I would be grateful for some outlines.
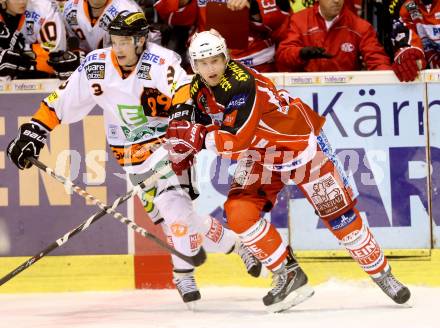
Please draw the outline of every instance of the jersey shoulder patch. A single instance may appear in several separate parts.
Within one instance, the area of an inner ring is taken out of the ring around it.
[[[94,51],[93,51],[87,55],[83,62],[78,68],[78,72],[82,72],[84,70],[88,80],[93,79],[105,79],[105,74],[106,60],[110,55],[110,51],[105,49],[99,49]]]

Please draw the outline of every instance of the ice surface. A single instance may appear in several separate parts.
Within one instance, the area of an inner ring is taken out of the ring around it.
[[[418,287],[411,286],[413,307],[396,305],[377,287],[369,282],[351,282],[331,281],[315,287],[315,295],[310,299],[286,312],[277,314],[267,313],[261,301],[267,290],[263,288],[223,287],[201,287],[202,299],[198,304],[195,312],[188,311],[175,290],[144,290],[113,292],[54,293],[48,294],[0,294],[0,328],[40,327],[64,327],[117,328],[144,327],[235,328],[318,328],[337,327],[412,328],[440,328],[440,315],[438,306],[440,297],[440,288]]]

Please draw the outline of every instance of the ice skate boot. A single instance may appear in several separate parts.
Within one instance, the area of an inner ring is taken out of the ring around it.
[[[189,310],[194,310],[196,305],[197,301],[201,299],[201,295],[197,287],[196,282],[194,276],[194,270],[187,270],[184,272],[178,272],[174,271],[173,276],[173,281],[178,291],[181,296],[184,303],[185,303]]]
[[[314,294],[313,288],[307,284],[308,278],[294,258],[289,247],[289,252],[286,263],[284,263],[280,269],[276,270],[273,274],[273,289],[269,291],[267,295],[263,297],[263,302],[267,307],[270,312],[281,312],[303,302]]]
[[[252,254],[244,244],[239,241],[236,242],[236,243],[233,251],[238,254],[241,258],[246,267],[247,273],[254,277],[259,277],[262,270],[262,265],[260,261]]]
[[[392,300],[398,304],[403,304],[407,302],[410,298],[411,294],[408,288],[401,283],[395,278],[391,272],[391,267],[389,267],[387,271],[383,271],[380,276],[381,277],[376,278],[372,278],[375,283],[382,289],[385,294],[389,296]]]

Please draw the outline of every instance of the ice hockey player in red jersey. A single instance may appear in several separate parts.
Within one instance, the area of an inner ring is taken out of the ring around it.
[[[180,66],[180,59],[177,54],[156,44],[147,42],[148,25],[143,13],[122,11],[109,25],[112,47],[96,50],[89,53],[81,65],[64,84],[43,100],[30,122],[21,125],[18,135],[9,145],[7,151],[9,158],[21,169],[26,169],[32,165],[25,159],[30,156],[37,157],[44,146],[47,134],[61,123],[68,124],[82,120],[97,104],[102,108],[107,139],[113,154],[118,162],[129,175],[131,181],[135,184],[145,180],[153,169],[161,166],[168,162],[166,150],[161,145],[168,125],[168,111],[171,106],[171,96],[183,85],[188,85],[189,80],[185,72]],[[147,186],[145,192],[155,195],[152,206],[148,206],[148,214],[155,224],[161,224],[169,243],[184,255],[193,256],[198,253],[202,243],[205,250],[228,253],[234,252],[240,255],[251,275],[258,276],[262,266],[243,245],[232,231],[224,228],[220,222],[208,215],[200,215],[195,212],[192,201],[198,194],[192,179],[196,175],[190,170],[185,170],[181,175],[169,174],[160,179],[153,186]],[[173,255],[174,281],[183,300],[191,308],[201,297],[195,281],[193,266]]]
[[[397,303],[405,303],[410,297],[410,291],[395,278],[381,248],[355,208],[357,193],[321,129],[325,120],[299,99],[293,98],[285,91],[276,89],[271,80],[229,58],[229,54],[224,39],[214,30],[197,33],[192,40],[189,51],[192,68],[196,73],[188,89],[188,100],[176,108],[169,125],[167,133],[169,154],[175,170],[179,173],[192,164],[195,155],[203,148],[214,151],[221,156],[236,158],[238,162],[228,196],[224,206],[229,227],[238,234],[242,241],[267,268],[273,272],[274,286],[262,300],[270,311],[280,312],[305,300],[313,294],[306,276],[295,259],[291,250],[282,239],[275,226],[262,217],[262,212],[270,211],[276,200],[276,196],[288,180],[292,179],[303,192],[326,226],[364,270],[380,287],[383,291]]]
[[[435,69],[440,68],[440,0],[409,0],[404,2],[400,9],[400,20],[393,22],[393,29],[392,38],[395,54],[393,69],[398,77],[402,81],[411,81],[416,78],[420,69],[428,68]]]

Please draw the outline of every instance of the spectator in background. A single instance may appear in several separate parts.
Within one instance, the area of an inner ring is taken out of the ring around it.
[[[290,8],[289,0],[225,0],[227,7],[231,10],[240,10],[246,7],[249,7],[249,34],[247,47],[242,49],[231,49],[231,57],[241,62],[262,72],[270,72],[276,70],[274,62],[275,52],[275,45],[284,37],[287,26]],[[187,0],[159,0],[155,5],[156,10],[163,20],[172,26],[181,26],[194,27],[194,32],[205,31],[207,23],[206,20],[206,8],[207,4],[210,0],[205,1]]]
[[[400,9],[400,19],[393,24],[392,40],[395,51],[395,55],[393,68],[400,81],[412,81],[417,77],[419,70],[426,67],[434,69],[440,68],[440,0],[409,0],[404,3]]]
[[[315,0],[289,0],[292,11],[293,12],[295,13],[299,11],[312,6],[315,2]],[[349,8],[352,12],[359,16],[362,16],[364,0],[346,0],[345,3]]]
[[[110,39],[107,30],[109,24],[121,11],[126,10],[132,12],[142,12],[141,8],[132,0],[69,0],[65,3],[63,14],[66,22],[66,26],[69,37],[76,37],[80,42],[76,42],[81,50],[87,53],[97,49],[110,46]]]
[[[189,36],[189,31],[190,27],[186,26],[171,26],[159,16],[154,6],[157,0],[135,0],[142,9],[150,26],[149,41],[159,44],[168,49],[172,50],[180,55],[182,60],[181,67],[186,67],[190,63],[186,61],[187,47],[187,40]]]
[[[76,59],[75,55],[66,51],[66,37],[64,23],[55,3],[50,0],[0,0],[0,76],[7,78],[29,78],[48,77],[54,74],[61,75],[68,71],[72,72],[76,68],[71,66],[72,59]]]
[[[291,16],[287,36],[280,44],[276,54],[276,62],[278,71],[295,72],[344,71],[353,71],[365,68],[369,70],[387,70],[391,69],[389,57],[385,53],[383,48],[378,41],[375,32],[371,24],[352,13],[344,4],[344,0],[321,0],[313,6]]]

